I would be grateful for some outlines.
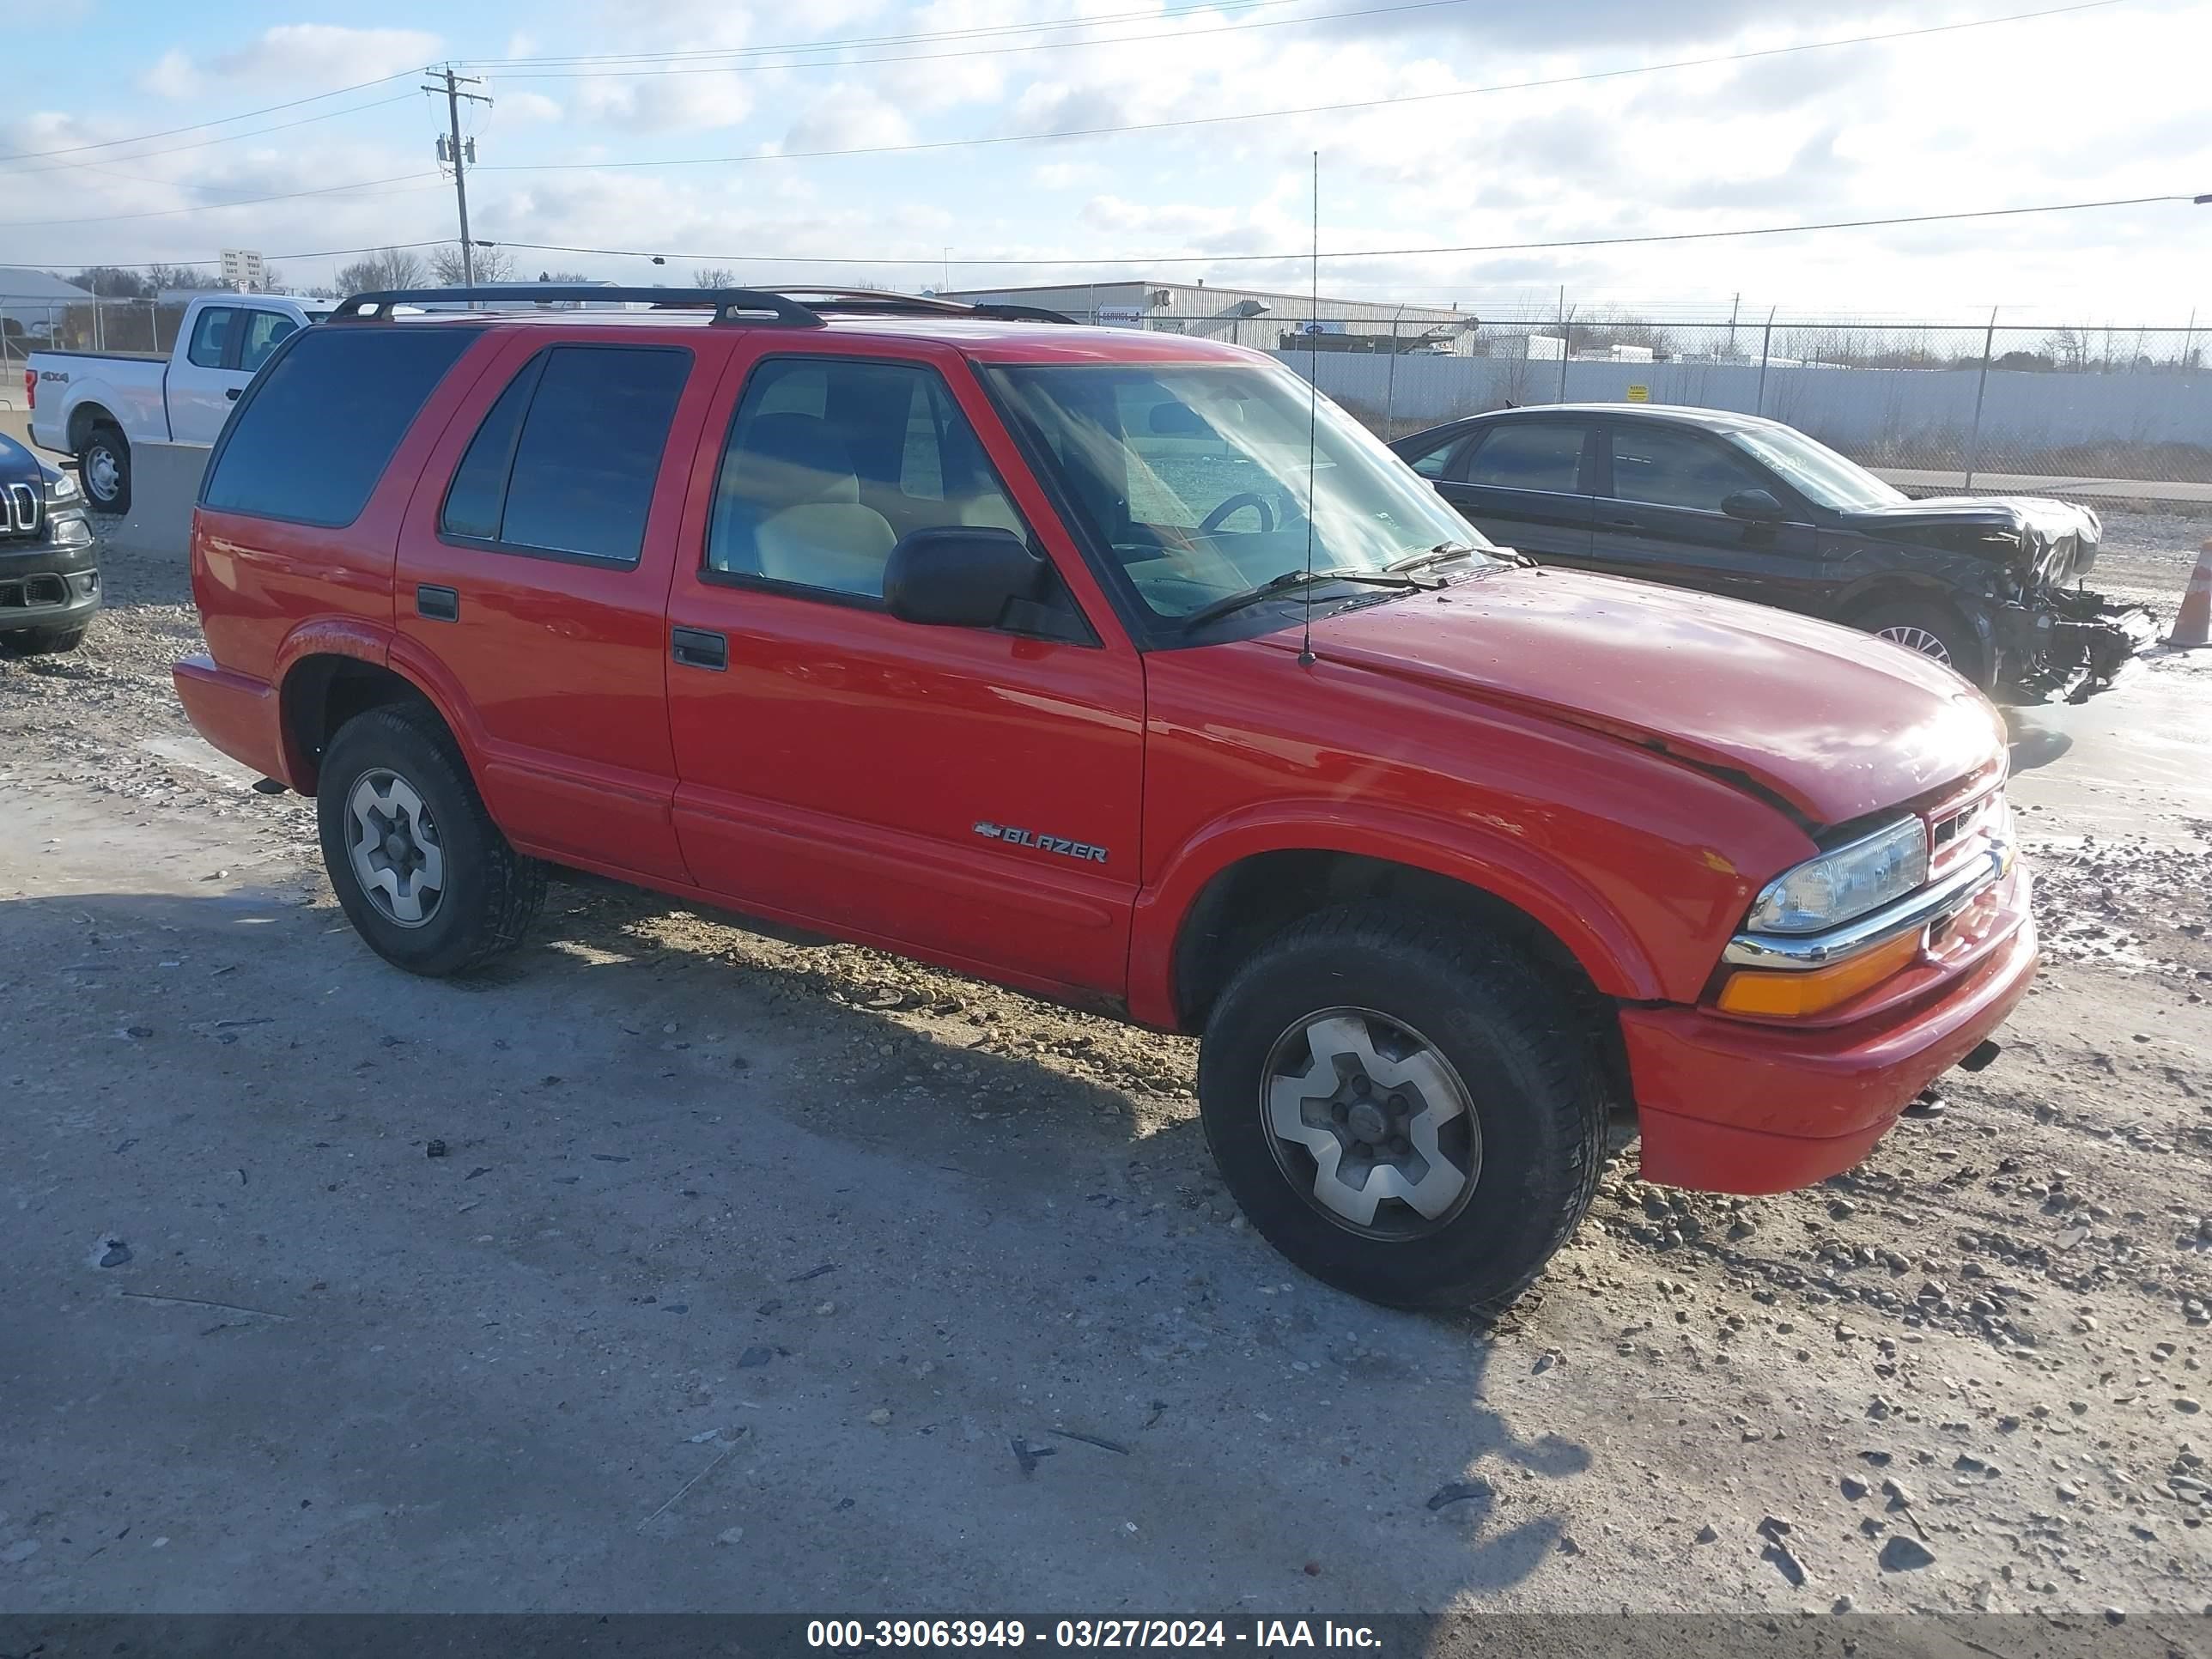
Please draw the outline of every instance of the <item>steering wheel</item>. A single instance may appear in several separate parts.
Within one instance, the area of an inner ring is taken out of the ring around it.
[[[1261,518],[1260,533],[1269,533],[1276,527],[1273,507],[1266,498],[1257,493],[1243,492],[1230,497],[1219,503],[1203,520],[1199,527],[1201,533],[1210,534],[1217,531],[1229,517],[1248,507],[1255,510]]]

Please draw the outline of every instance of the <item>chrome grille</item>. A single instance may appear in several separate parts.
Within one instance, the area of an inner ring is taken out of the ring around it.
[[[40,533],[42,523],[43,495],[39,487],[14,482],[5,486],[0,495],[4,495],[4,526],[0,526],[0,532],[13,537],[35,536]]]
[[[2002,789],[1996,787],[1935,818],[1930,824],[1930,875],[1944,873],[1994,836],[2004,836],[2005,797]]]

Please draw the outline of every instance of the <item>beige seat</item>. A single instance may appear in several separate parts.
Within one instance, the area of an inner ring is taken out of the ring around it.
[[[897,538],[889,521],[880,514],[854,500],[801,503],[773,514],[758,527],[757,542],[762,574],[771,579],[881,598],[887,561]]]
[[[897,537],[885,517],[860,502],[857,471],[846,446],[823,420],[806,415],[780,413],[757,417],[742,432],[720,482],[713,540],[714,568],[758,574],[773,580],[880,598],[884,567]]]
[[[954,521],[963,526],[1001,528],[1027,538],[1027,529],[1017,511],[1001,491],[993,487],[959,499],[954,512]]]

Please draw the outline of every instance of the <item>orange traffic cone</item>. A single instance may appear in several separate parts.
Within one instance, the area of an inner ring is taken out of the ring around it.
[[[2197,647],[2212,642],[2212,538],[2203,542],[2201,552],[2166,644],[2175,647]]]

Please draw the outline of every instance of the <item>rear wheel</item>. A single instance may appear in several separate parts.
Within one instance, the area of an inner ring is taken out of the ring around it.
[[[1208,1022],[1199,1066],[1203,1126],[1226,1184],[1260,1232],[1297,1266],[1340,1289],[1387,1305],[1498,1309],[1519,1296],[1577,1224],[1590,1203],[1605,1146],[1607,1106],[1594,1046],[1568,995],[1499,945],[1387,908],[1360,907],[1322,913],[1266,945],[1230,981]]]
[[[343,909],[366,942],[389,962],[415,973],[440,977],[465,971],[518,945],[542,906],[546,885],[543,866],[515,851],[492,821],[449,734],[434,714],[421,706],[403,704],[372,709],[347,723],[330,744],[322,765],[318,791],[319,828],[326,870]]]
[[[131,495],[130,445],[118,428],[110,424],[94,425],[78,449],[79,475],[83,491],[92,509],[104,514],[125,514],[129,511]]]
[[[64,653],[74,650],[82,641],[87,631],[85,624],[65,627],[52,627],[15,630],[0,635],[0,650],[11,656],[23,656]]]
[[[1952,669],[1977,685],[1987,685],[1987,672],[1982,642],[1973,630],[1955,611],[1937,601],[1911,599],[1882,603],[1857,618],[1861,629]]]

